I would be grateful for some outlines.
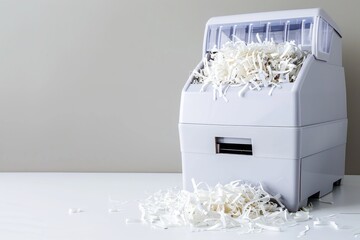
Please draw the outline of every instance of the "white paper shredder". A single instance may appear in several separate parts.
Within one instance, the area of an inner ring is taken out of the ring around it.
[[[320,197],[332,191],[334,184],[339,184],[344,175],[347,122],[346,94],[344,70],[342,63],[341,32],[335,23],[322,9],[305,9],[301,10],[280,11],[210,18],[206,25],[203,46],[204,57],[213,47],[238,39],[248,42],[256,41],[257,33],[262,40],[271,39],[276,42],[293,41],[303,49],[310,52],[301,69],[295,82],[282,84],[282,89],[276,89],[271,96],[267,95],[269,91],[266,87],[259,91],[247,91],[243,97],[238,96],[239,88],[230,88],[226,96],[229,101],[213,100],[213,92],[210,86],[205,92],[200,92],[201,84],[193,83],[194,75],[190,76],[182,91],[179,125],[184,189],[192,190],[191,178],[198,182],[202,181],[213,186],[218,183],[227,183],[234,180],[244,180],[256,183],[261,182],[265,189],[273,194],[281,194],[283,203],[289,210],[294,211],[307,204],[308,197],[316,195]],[[202,68],[202,61],[195,70]]]

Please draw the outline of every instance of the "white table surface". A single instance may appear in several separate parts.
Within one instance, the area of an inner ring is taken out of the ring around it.
[[[198,239],[216,240],[245,239],[298,239],[297,236],[307,224],[312,228],[302,239],[360,239],[353,236],[356,233],[360,233],[360,176],[346,176],[341,186],[335,188],[333,192],[324,197],[324,201],[333,201],[334,205],[314,201],[314,208],[311,214],[315,217],[319,217],[336,214],[335,221],[339,224],[348,226],[350,228],[337,230],[331,227],[314,227],[311,220],[280,232],[273,232],[265,231],[261,233],[241,235],[235,231],[199,232],[191,232],[188,228],[156,229],[144,224],[125,224],[126,218],[139,219],[140,215],[137,206],[137,201],[145,198],[152,192],[173,187],[181,187],[181,174],[88,173],[0,173],[0,240],[7,240],[81,240],[104,239],[108,240],[117,239]],[[122,205],[123,210],[116,213],[109,213],[107,209],[115,207],[108,197],[121,201],[129,201]],[[68,214],[69,208],[79,208],[85,211],[77,214]]]

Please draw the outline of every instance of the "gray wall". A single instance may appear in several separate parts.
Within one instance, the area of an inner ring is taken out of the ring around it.
[[[347,174],[360,174],[360,149],[357,142],[360,138],[360,109],[357,105],[360,101],[360,66],[360,31],[357,25],[360,21],[360,1],[355,0],[333,1],[326,0],[298,1],[287,1],[283,0],[263,1],[255,0],[247,1],[231,0],[227,1],[189,0],[175,1],[159,0],[122,1],[118,0],[0,0],[0,171],[108,171],[181,172],[181,163],[177,127],[180,93],[182,87],[189,74],[201,58],[203,31],[206,20],[213,16],[273,10],[319,7],[324,8],[340,26],[343,34],[343,56],[347,79],[349,128],[346,167]]]

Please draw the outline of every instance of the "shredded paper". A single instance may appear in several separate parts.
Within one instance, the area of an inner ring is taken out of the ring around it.
[[[308,54],[308,52],[302,50],[296,45],[294,41],[289,42],[277,43],[270,41],[247,43],[239,40],[235,42],[230,41],[225,44],[219,49],[213,49],[209,54],[204,57],[202,68],[193,72],[194,78],[192,83],[203,84],[201,91],[205,91],[208,86],[211,85],[214,93],[214,99],[221,97],[227,102],[226,93],[230,87],[239,87],[239,96],[243,96],[248,89],[253,90],[261,90],[262,88],[269,87],[269,95],[272,95],[275,88],[281,88],[281,83],[291,82],[295,81],[303,63]]]
[[[218,184],[212,188],[203,183],[197,184],[193,181],[194,192],[172,189],[165,191],[160,191],[152,195],[145,200],[139,203],[139,208],[142,213],[141,220],[153,226],[163,228],[187,226],[195,230],[206,230],[237,229],[242,233],[257,232],[264,230],[277,231],[281,231],[285,228],[297,225],[298,221],[308,220],[310,217],[308,212],[302,211],[295,213],[289,213],[278,200],[279,196],[273,196],[266,192],[260,184],[254,185],[240,181],[235,181],[225,185]]]
[[[289,228],[294,226],[303,227],[297,235],[298,238],[303,238],[311,231],[323,228],[330,228],[336,231],[353,229],[353,227],[340,224],[337,221],[337,214],[332,214],[327,216],[313,217],[310,213],[313,207],[311,203],[307,206],[300,209],[299,211],[290,213],[288,211],[280,201],[280,195],[273,196],[264,190],[261,184],[253,184],[243,181],[234,181],[224,185],[218,184],[214,187],[210,187],[204,183],[197,183],[192,179],[193,188],[192,192],[173,188],[168,190],[158,191],[139,203],[139,208],[141,212],[141,219],[126,219],[126,224],[137,223],[145,223],[157,228],[165,229],[173,227],[188,227],[194,231],[236,231],[240,234],[253,233],[268,231],[282,232]],[[360,234],[357,230],[353,235],[356,239]]]

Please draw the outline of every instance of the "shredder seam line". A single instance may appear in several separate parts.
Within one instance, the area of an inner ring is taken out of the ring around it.
[[[246,158],[252,157],[257,158],[265,158],[272,159],[277,158],[275,159],[292,160],[297,160],[308,157],[315,155],[319,153],[321,153],[328,150],[341,146],[346,144],[347,143],[343,143],[320,151],[315,153],[304,156],[297,158],[292,158],[276,157],[258,156],[251,155],[253,156],[246,155],[240,156]],[[204,155],[215,154],[213,153],[209,153],[191,152],[181,152],[184,153],[199,154]],[[216,155],[220,155],[222,154],[218,154]]]
[[[210,126],[208,125],[215,126],[222,126],[241,127],[254,127],[273,128],[290,128],[295,129],[299,128],[310,127],[318,125],[328,124],[338,122],[340,122],[344,120],[348,120],[348,118],[343,118],[334,120],[330,121],[327,121],[319,123],[312,124],[300,126],[278,126],[260,125],[239,125],[221,124],[213,124],[195,123],[183,123],[179,122],[178,124],[191,125],[197,125]]]

